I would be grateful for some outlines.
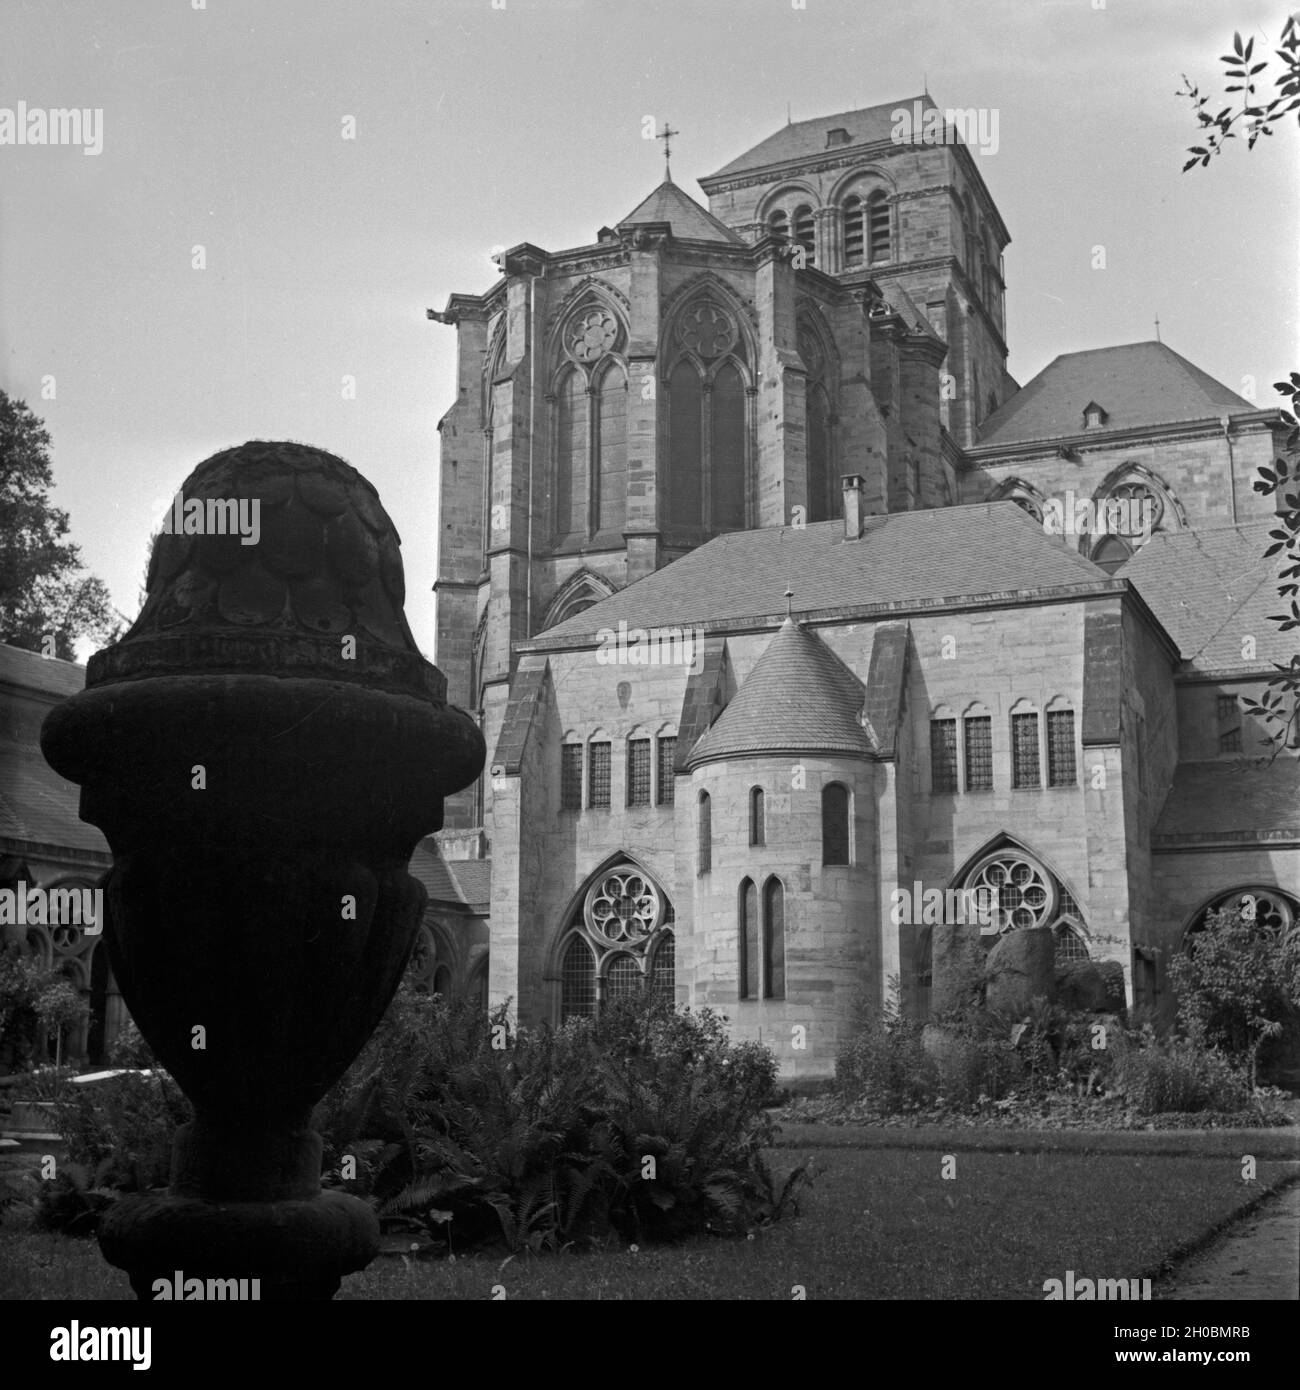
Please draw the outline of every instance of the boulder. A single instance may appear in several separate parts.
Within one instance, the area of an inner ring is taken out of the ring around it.
[[[985,1004],[990,1011],[1016,1019],[1028,1013],[1035,998],[1042,997],[1052,1001],[1055,997],[1054,961],[1055,953],[1055,937],[1049,928],[1026,928],[1011,931],[1000,937],[989,953],[985,967]]]
[[[983,976],[986,954],[977,924],[940,923],[932,927],[932,979],[931,1014],[938,1016],[977,1007],[981,1000]]]
[[[1106,977],[1098,964],[1086,959],[1067,960],[1055,969],[1057,1003],[1070,1010],[1094,1012],[1109,1011],[1112,1006]]]

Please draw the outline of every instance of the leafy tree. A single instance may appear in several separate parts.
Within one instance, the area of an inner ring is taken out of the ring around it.
[[[57,1061],[61,1063],[63,1029],[79,1026],[88,1017],[89,1005],[62,974],[46,966],[35,956],[23,954],[15,945],[0,946],[0,1053],[20,1062],[36,1054],[45,1034],[57,1029]]]
[[[1276,54],[1282,68],[1274,77],[1275,96],[1264,103],[1255,79],[1270,66],[1267,60],[1254,62],[1254,38],[1243,43],[1240,33],[1233,33],[1233,53],[1220,56],[1230,82],[1223,91],[1240,95],[1217,113],[1210,109],[1209,99],[1183,75],[1184,86],[1177,94],[1191,99],[1206,144],[1189,147],[1184,173],[1196,167],[1207,168],[1212,158],[1223,153],[1226,141],[1245,131],[1249,150],[1294,111],[1300,124],[1300,20],[1293,14],[1286,19]],[[1300,426],[1295,413],[1300,393],[1300,373],[1291,372],[1289,380],[1275,383],[1275,389],[1291,403],[1280,415],[1288,431],[1283,455],[1276,458],[1271,467],[1261,466],[1253,489],[1266,496],[1280,494],[1281,504],[1264,556],[1282,555],[1278,591],[1287,610],[1268,617],[1284,631],[1300,631],[1300,453]],[[1260,700],[1242,698],[1243,710],[1259,719],[1267,731],[1264,746],[1272,746],[1275,759],[1284,747],[1300,747],[1300,654],[1298,650],[1287,663],[1272,663],[1279,674],[1266,681]]]
[[[65,539],[69,529],[68,515],[53,504],[48,494],[54,483],[49,454],[51,440],[41,421],[25,404],[0,391],[0,642],[70,660],[75,659],[75,641],[86,636],[103,645],[115,639],[124,623],[112,607],[107,587],[98,578],[85,574],[78,547]]]
[[[1270,927],[1258,917],[1249,899],[1244,906],[1209,913],[1204,928],[1192,935],[1189,950],[1173,956],[1168,970],[1178,996],[1179,1022],[1193,1040],[1221,1048],[1227,1055],[1248,1065],[1251,1085],[1255,1086],[1259,1051],[1268,1040],[1278,1037],[1300,1007],[1300,930],[1295,926]]]

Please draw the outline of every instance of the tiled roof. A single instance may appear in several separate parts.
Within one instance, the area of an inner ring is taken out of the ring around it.
[[[542,634],[534,643],[541,648],[589,638],[620,623],[649,628],[771,617],[785,612],[787,585],[794,590],[793,610],[796,614],[893,603],[919,606],[984,595],[1009,595],[1108,581],[1106,573],[1049,535],[1013,501],[1003,501],[868,517],[861,539],[846,541],[842,519],[799,528],[775,527],[720,536]]]
[[[1084,434],[1083,411],[1093,401],[1107,413],[1103,424],[1089,434],[1218,417],[1230,412],[1253,411],[1255,407],[1162,343],[1152,341],[1065,354],[1059,356],[983,422],[979,431],[979,446],[1055,439]]]
[[[876,750],[861,721],[865,692],[863,682],[818,638],[787,617],[721,715],[695,746],[688,760],[688,767],[734,756],[767,752],[837,753],[861,757],[872,757]]]
[[[670,181],[665,181],[619,223],[619,227],[651,223],[669,223],[674,236],[682,238],[726,242],[744,246],[744,240]]]
[[[1300,761],[1284,753],[1270,764],[1249,760],[1180,764],[1153,834],[1153,847],[1235,838],[1248,840],[1258,836],[1300,838]]]
[[[490,860],[460,861],[443,859],[434,837],[428,836],[418,844],[410,862],[409,873],[426,887],[431,904],[483,910],[490,899]]]
[[[42,658],[37,654],[0,644],[0,699],[5,706],[0,743],[0,837],[108,854],[108,845],[100,830],[79,818],[80,788],[59,776],[44,759],[39,746],[40,727],[47,713],[61,701],[84,688],[85,668],[75,663]]]
[[[1287,663],[1296,650],[1296,638],[1282,632],[1267,616],[1284,606],[1277,593],[1277,575],[1282,565],[1280,557],[1262,557],[1269,543],[1267,532],[1277,523],[1262,521],[1249,524],[1175,533],[1157,532],[1117,573],[1132,583],[1176,643],[1183,658],[1199,670],[1255,669],[1273,662]],[[1244,637],[1254,637],[1255,659],[1243,660]]]
[[[846,144],[829,147],[837,151],[887,140],[895,123],[891,113],[901,108],[911,111],[914,101],[921,101],[923,109],[936,105],[927,94],[865,108],[789,123],[708,177],[712,180],[767,166],[826,153],[828,132],[837,129],[847,130],[849,138]]]

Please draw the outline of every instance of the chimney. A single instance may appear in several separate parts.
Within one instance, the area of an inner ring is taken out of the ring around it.
[[[845,539],[858,539],[862,537],[864,520],[862,492],[864,485],[863,476],[854,474],[842,476],[844,504]]]

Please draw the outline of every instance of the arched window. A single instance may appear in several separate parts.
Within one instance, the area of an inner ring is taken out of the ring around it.
[[[711,801],[708,792],[701,792],[699,796],[698,809],[697,873],[701,874],[711,871]]]
[[[815,263],[815,222],[813,210],[805,204],[796,209],[793,220],[794,239],[799,246],[803,247],[806,253],[806,264],[812,267]]]
[[[672,371],[669,383],[669,520],[674,525],[693,529],[702,525],[703,423],[703,399],[702,382],[697,370],[690,362],[683,360]]]
[[[1213,911],[1238,911],[1246,921],[1255,921],[1263,931],[1284,932],[1291,929],[1300,919],[1300,900],[1272,886],[1257,885],[1238,888],[1220,895],[1205,905],[1196,915],[1185,931],[1183,945],[1188,946],[1190,937],[1205,928],[1209,914]]]
[[[432,992],[445,998],[450,998],[452,983],[452,973],[446,964],[437,966],[433,977]]]
[[[763,938],[763,997],[777,999],[785,998],[785,949],[784,888],[780,880],[774,877],[769,879],[764,889]]]
[[[588,467],[589,438],[588,433],[589,400],[585,376],[574,368],[566,374],[558,390],[555,405],[556,414],[555,497],[557,538],[587,537],[589,524],[588,503],[589,488]]]
[[[1109,574],[1113,574],[1131,558],[1133,552],[1124,540],[1116,536],[1106,536],[1099,541],[1093,549],[1090,557],[1093,563]]]
[[[618,999],[634,997],[642,988],[642,976],[640,967],[636,959],[629,953],[622,952],[611,955],[604,976],[606,1002],[611,1002]]]
[[[675,938],[673,932],[665,932],[661,938],[654,954],[650,978],[650,988],[652,996],[656,1001],[672,1004],[675,999]]]
[[[865,263],[865,242],[866,206],[862,198],[856,195],[850,195],[845,201],[842,209],[844,249],[844,263],[846,268],[862,267]]]
[[[564,952],[561,967],[561,1022],[576,1017],[594,1017],[596,1007],[595,958],[591,949],[580,935],[573,934]]]
[[[757,999],[760,995],[760,931],[758,890],[754,882],[746,877],[740,884],[738,936],[739,958],[739,998],[744,999]]]
[[[622,367],[611,361],[601,373],[597,390],[597,518],[599,531],[622,533],[626,518],[627,468],[627,383]]]
[[[764,792],[761,787],[753,787],[750,792],[750,808],[749,843],[751,847],[760,847],[765,845],[765,803]]]
[[[1085,541],[1083,551],[1096,565],[1113,574],[1157,532],[1179,530],[1183,524],[1180,509],[1172,494],[1140,466],[1122,465],[1122,472],[1110,475],[1114,481],[1105,482],[1093,500],[1097,516],[1097,527],[1090,545]]]
[[[1002,932],[1025,928],[1050,927],[1055,935],[1057,961],[1087,957],[1086,928],[1081,908],[1070,892],[1041,861],[1011,841],[981,857],[965,876],[962,887],[990,896],[998,908],[997,925]]]
[[[781,209],[776,209],[770,215],[768,221],[768,230],[773,235],[783,237],[789,237],[789,221],[787,213]]]
[[[728,362],[720,369],[713,381],[711,404],[711,527],[715,530],[740,530],[745,526],[745,387],[739,371]]]
[[[822,789],[822,816],[823,866],[848,865],[850,861],[850,832],[849,815],[850,799],[848,789],[839,783],[829,783]]]
[[[834,514],[831,495],[832,475],[830,455],[831,413],[828,394],[820,383],[815,383],[809,389],[807,401],[807,441],[809,522],[830,520]]]
[[[877,189],[870,194],[867,203],[867,211],[869,258],[871,265],[889,261],[891,257],[890,210],[887,196],[883,190]]]

